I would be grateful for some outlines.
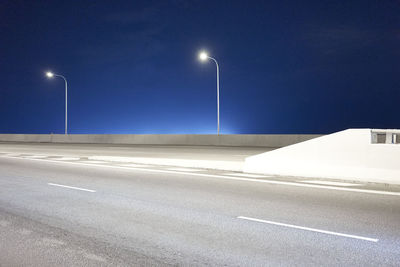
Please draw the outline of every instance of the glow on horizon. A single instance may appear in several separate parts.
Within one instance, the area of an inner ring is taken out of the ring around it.
[[[156,128],[144,127],[134,129],[130,129],[121,125],[115,125],[111,128],[102,128],[93,126],[89,128],[83,127],[78,127],[78,129],[72,131],[72,133],[79,134],[168,134],[175,135],[173,134],[182,135],[189,134],[194,135],[198,134],[205,135],[215,135],[215,129],[212,127],[191,127],[190,129],[183,127]],[[240,134],[240,131],[236,131],[231,129],[226,129],[226,127],[220,134],[226,135],[227,134]]]

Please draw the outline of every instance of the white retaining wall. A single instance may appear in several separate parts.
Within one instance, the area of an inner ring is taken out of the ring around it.
[[[331,178],[372,182],[380,182],[394,184],[400,184],[400,144],[394,144],[386,142],[381,144],[377,143],[373,143],[372,133],[377,130],[365,129],[350,129],[344,131],[320,137],[307,141],[246,158],[244,169],[245,172],[277,175]]]

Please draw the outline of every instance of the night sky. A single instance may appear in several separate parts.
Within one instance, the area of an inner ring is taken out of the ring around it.
[[[182,0],[168,1],[32,1],[0,0],[0,133],[64,133],[64,84],[62,78],[47,79],[44,71],[51,70],[66,77],[69,85],[69,133],[114,133],[211,134],[216,132],[216,68],[212,61],[203,63],[198,60],[198,52],[203,49],[219,61],[221,80],[221,134],[329,133],[349,128],[400,128],[400,0],[332,0],[301,1],[297,0],[245,1],[186,1]]]

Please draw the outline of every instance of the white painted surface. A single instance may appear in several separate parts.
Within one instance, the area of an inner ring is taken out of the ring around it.
[[[38,159],[42,158],[46,158],[49,156],[43,155],[32,155],[30,156],[24,156],[27,158],[38,158]]]
[[[70,189],[76,190],[89,192],[93,193],[97,191],[89,189],[82,188],[71,186],[64,185],[51,183],[48,183],[48,185],[53,186],[65,188]]]
[[[135,164],[131,163],[133,164],[119,164],[119,166],[126,167],[138,168],[143,167],[141,168],[145,167],[146,168],[151,166],[149,165],[139,164]]]
[[[319,184],[327,185],[340,186],[360,186],[361,184],[350,183],[338,182],[329,181],[315,180],[307,180],[303,181],[300,181],[304,183]]]
[[[378,242],[379,240],[380,239],[366,237],[355,235],[347,234],[336,232],[318,229],[314,228],[306,227],[295,225],[283,223],[264,220],[253,218],[243,216],[239,216],[238,219],[240,219],[257,222],[273,225],[286,227],[296,229],[314,232],[320,233],[337,236],[350,238],[362,240],[372,242]]]
[[[69,161],[76,160],[80,160],[80,158],[78,157],[62,157],[60,158],[50,158],[51,160],[62,161]]]
[[[205,171],[201,169],[185,168],[167,168],[167,170],[175,171],[188,172],[194,172]]]
[[[134,157],[106,156],[90,156],[89,159],[92,160],[108,161],[113,162],[125,163],[148,164],[170,166],[196,168],[212,169],[221,170],[242,171],[243,165],[244,163],[240,161],[230,161],[208,160],[202,160],[167,158],[156,158]]]
[[[260,175],[253,174],[243,173],[225,173],[222,175],[235,176],[243,177],[256,178],[263,178],[270,177],[272,176]]]
[[[394,184],[400,184],[400,145],[396,144],[371,144],[371,129],[350,129],[344,131],[324,136],[254,156],[247,157],[244,166],[244,172],[266,174],[305,177],[316,177],[363,181],[364,182],[374,182]]]
[[[87,160],[80,160],[79,162],[85,163],[100,164],[106,164],[106,162],[102,161]]]

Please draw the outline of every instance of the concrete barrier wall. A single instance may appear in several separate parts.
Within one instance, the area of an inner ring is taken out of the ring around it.
[[[141,135],[97,134],[72,134],[68,135],[50,134],[0,134],[0,142],[33,142],[56,143],[71,143],[116,144],[149,145],[181,145],[228,146],[268,147],[277,148],[309,140],[321,136],[319,135],[232,135],[167,135]]]

